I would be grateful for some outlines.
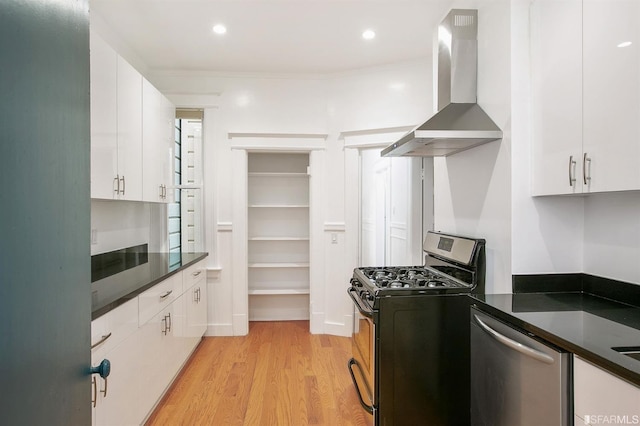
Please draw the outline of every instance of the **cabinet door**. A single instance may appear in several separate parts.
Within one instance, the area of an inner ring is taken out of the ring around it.
[[[533,148],[532,177],[532,190],[534,195],[569,194],[582,192],[582,180],[578,178],[581,174],[582,146],[582,9],[581,0],[536,0],[531,4],[530,15],[532,117],[532,144]]]
[[[142,420],[146,418],[162,395],[176,373],[175,364],[175,350],[174,323],[175,319],[174,305],[183,299],[179,298],[156,315],[142,326],[140,342],[141,350],[141,358],[144,370],[144,381],[140,384],[138,415]]]
[[[139,355],[138,335],[134,334],[125,340],[117,347],[107,353],[106,357],[111,363],[111,371],[106,380],[98,378],[98,391],[99,397],[95,413],[95,425],[132,425],[139,424],[142,420],[139,416],[138,402],[139,384],[142,379],[141,373],[143,367],[140,362]]]
[[[585,420],[585,424],[603,424],[612,416],[626,417],[627,422],[619,424],[637,424],[640,420],[640,388],[628,383],[605,371],[585,361],[574,355],[574,411],[575,415]],[[602,418],[596,416],[606,416],[607,420]]]
[[[169,116],[176,113],[169,101],[150,83],[143,78],[143,200],[151,202],[169,202],[172,196],[169,187],[171,183],[171,169],[173,138],[173,116]]]
[[[162,174],[162,181],[166,188],[166,197],[164,202],[170,203],[174,202],[174,195],[175,191],[171,189],[174,185],[174,168],[175,158],[174,154],[175,132],[175,107],[171,101],[164,96],[161,96],[162,116],[161,130],[162,150],[159,154]]]
[[[120,193],[120,199],[133,200],[142,200],[142,76],[131,65],[121,58],[118,58],[117,89],[117,122],[118,144],[118,173],[121,179]]]
[[[636,0],[584,0],[584,35],[584,153],[587,158],[585,171],[588,184],[588,190],[592,192],[640,189],[640,42],[638,20],[640,16],[640,3]]]
[[[117,54],[102,38],[91,31],[90,44],[90,71],[91,143],[91,198],[112,199],[117,197],[115,180],[118,173],[117,138]]]
[[[199,281],[195,283],[185,295],[187,306],[187,322],[186,333],[189,339],[189,344],[191,349],[197,344],[206,331],[207,325],[207,297],[206,280],[203,276]]]

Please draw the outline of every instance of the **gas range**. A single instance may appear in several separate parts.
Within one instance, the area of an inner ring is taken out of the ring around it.
[[[396,296],[431,295],[457,293],[484,292],[484,239],[472,239],[429,231],[423,245],[423,249],[425,253],[425,265],[417,266],[402,266],[362,267],[354,269],[351,291],[357,294],[361,300],[371,308],[375,308],[376,300],[381,297]]]
[[[354,269],[348,293],[355,305],[352,344],[352,357],[347,364],[357,394],[364,409],[372,415],[374,425],[428,424],[469,424],[468,391],[470,381],[469,360],[469,293],[484,293],[485,281],[485,240],[469,238],[429,231],[423,243],[426,264],[419,266],[394,266],[362,267]]]

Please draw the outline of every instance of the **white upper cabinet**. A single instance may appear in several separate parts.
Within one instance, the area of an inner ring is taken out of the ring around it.
[[[532,129],[533,161],[532,165],[533,179],[533,195],[569,194],[582,192],[582,180],[578,178],[582,153],[582,6],[580,0],[538,0],[531,3],[530,16],[532,113],[533,121]]]
[[[175,131],[175,106],[150,83],[145,79],[143,79],[143,164],[143,201],[156,202],[171,202],[173,193],[170,189],[172,182],[173,139]]]
[[[91,136],[91,197],[108,199],[117,198],[117,189],[118,161],[117,137],[117,54],[104,40],[91,31],[90,44],[90,78]]]
[[[90,60],[91,82],[91,198],[160,202],[171,202],[174,193],[169,190],[172,180],[172,160],[175,112],[174,105],[125,60],[121,57],[96,33],[91,32],[91,51]]]
[[[632,0],[536,0],[531,5],[531,48],[532,94],[533,195],[548,195],[632,190],[640,190],[640,56],[638,52],[640,40],[637,22],[640,17],[640,2]]]
[[[91,80],[91,194],[92,198],[111,199],[142,200],[142,76],[93,31],[91,36],[90,66]]]
[[[133,200],[142,200],[142,76],[126,61],[119,57],[118,61],[117,86],[117,118],[118,152],[118,173],[120,177],[120,199]]]
[[[586,158],[585,174],[589,192],[632,190],[640,189],[640,29],[638,23],[640,16],[640,2],[636,0],[583,0],[583,40],[584,126],[583,147]]]

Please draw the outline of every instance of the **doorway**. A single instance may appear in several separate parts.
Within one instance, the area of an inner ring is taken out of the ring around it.
[[[402,157],[380,157],[382,148],[367,148],[360,151],[360,266],[377,266],[422,264],[422,253],[421,246],[424,224],[431,222],[432,212],[431,181],[428,177],[432,169],[432,162],[425,163],[422,158]],[[429,191],[424,190],[425,184],[429,186]],[[427,170],[427,178],[425,181],[425,166]]]

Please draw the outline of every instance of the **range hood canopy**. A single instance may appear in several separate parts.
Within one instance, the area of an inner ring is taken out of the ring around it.
[[[476,102],[477,96],[477,10],[452,9],[438,27],[438,112],[423,124],[418,126],[406,134],[399,140],[383,150],[381,156],[419,156],[423,157],[446,156],[492,141],[502,139],[502,131]]]

